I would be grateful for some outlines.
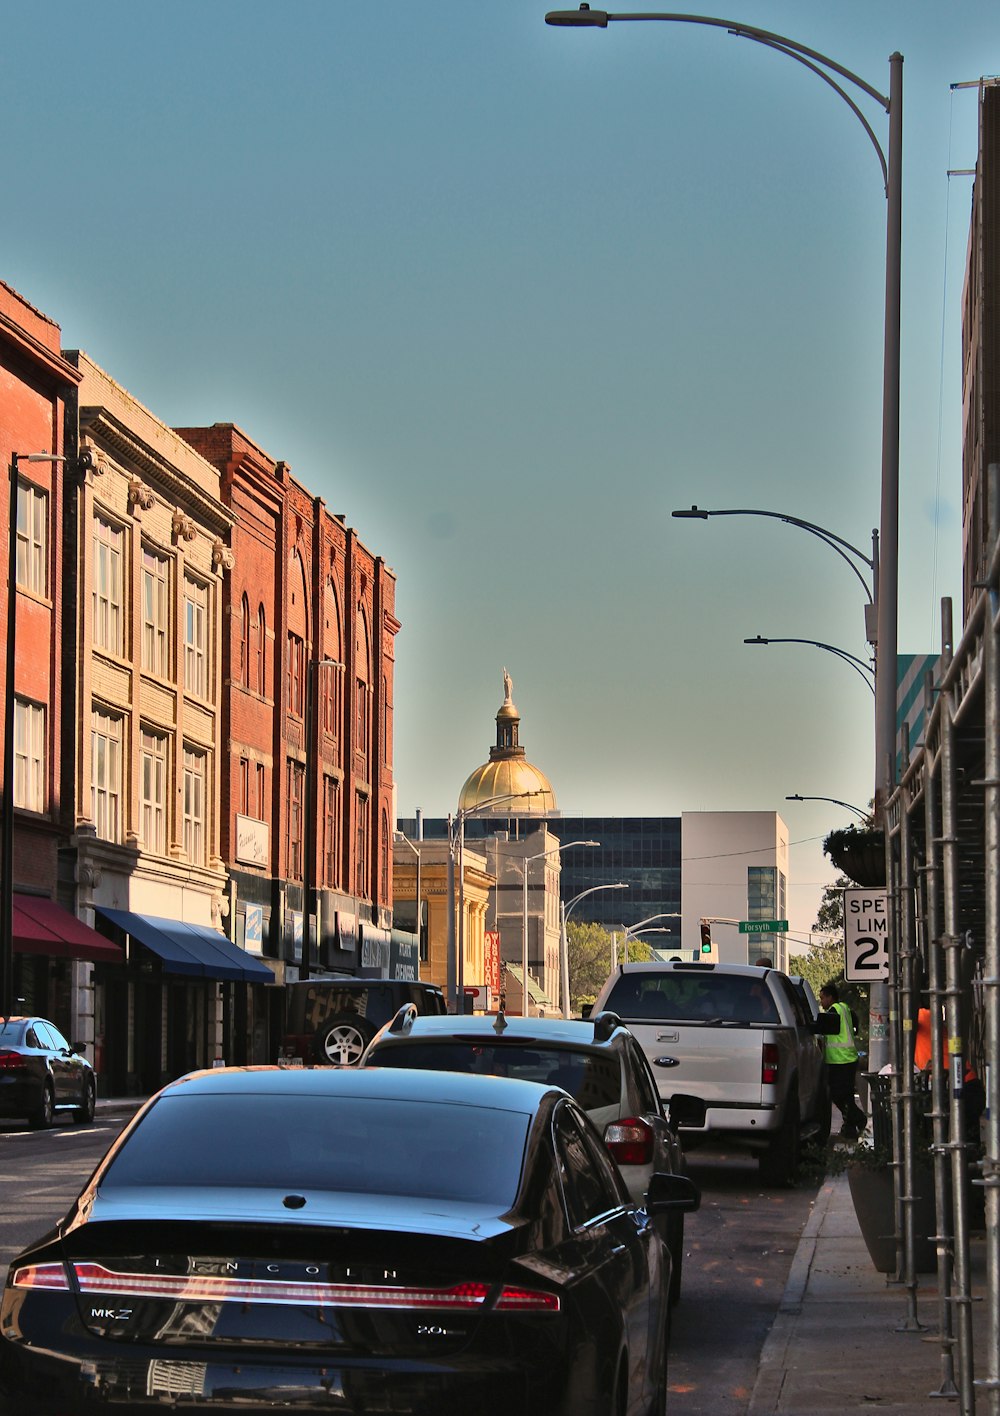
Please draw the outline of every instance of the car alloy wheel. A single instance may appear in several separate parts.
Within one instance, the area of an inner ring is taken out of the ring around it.
[[[367,1025],[357,1020],[337,1020],[322,1033],[320,1045],[321,1059],[333,1064],[343,1066],[356,1066],[373,1034]]]
[[[52,1126],[54,1115],[54,1096],[51,1083],[47,1080],[44,1086],[40,1106],[29,1118],[29,1124],[36,1129],[45,1129]]]
[[[84,1081],[84,1096],[83,1105],[73,1112],[73,1120],[79,1124],[89,1124],[94,1120],[96,1105],[95,1086],[93,1078],[89,1076]]]

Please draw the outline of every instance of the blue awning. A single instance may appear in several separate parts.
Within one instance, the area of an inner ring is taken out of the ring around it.
[[[252,956],[214,929],[173,920],[98,906],[96,912],[157,955],[168,973],[249,983],[275,983],[275,973],[263,962]]]

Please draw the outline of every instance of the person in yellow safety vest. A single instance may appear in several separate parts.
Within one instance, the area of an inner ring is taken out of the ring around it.
[[[855,1040],[855,1026],[851,1009],[844,1003],[839,1001],[836,986],[830,982],[820,990],[820,1003],[824,1010],[833,1012],[838,1016],[840,1024],[839,1031],[824,1038],[831,1100],[840,1111],[843,1119],[842,1136],[855,1140],[864,1128],[868,1118],[855,1099],[858,1052]]]

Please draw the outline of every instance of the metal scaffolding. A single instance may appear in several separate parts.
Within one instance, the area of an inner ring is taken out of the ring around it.
[[[926,680],[923,742],[911,756],[904,740],[902,777],[885,809],[887,880],[889,886],[892,1115],[897,1226],[898,1277],[906,1297],[905,1330],[917,1329],[914,1212],[918,1156],[929,1139],[935,1190],[941,1385],[933,1396],[956,1397],[963,1416],[972,1416],[980,1393],[990,1416],[1000,1416],[1000,1110],[998,1095],[1000,1028],[1000,465],[990,465],[988,481],[988,547],[985,576],[971,605],[960,643],[953,647],[951,601],[942,601],[942,644],[937,673]],[[974,1354],[970,1257],[971,1214],[980,1197],[978,1186],[985,1189],[987,1312],[985,1351]],[[931,1030],[930,1109],[912,1064],[918,1006],[929,1007]],[[984,1126],[978,1125],[979,1107],[970,1105],[982,1086],[985,1099]]]

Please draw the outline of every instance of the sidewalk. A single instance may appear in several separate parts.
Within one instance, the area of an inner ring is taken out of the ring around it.
[[[941,1346],[938,1339],[936,1274],[919,1274],[915,1309],[922,1331],[897,1331],[907,1320],[907,1291],[874,1268],[858,1226],[846,1175],[824,1181],[799,1243],[779,1310],[764,1346],[747,1416],[811,1416],[824,1412],[844,1413],[869,1408],[899,1416],[958,1409],[957,1398],[943,1401]],[[985,1375],[985,1301],[973,1302],[975,1376]],[[982,1235],[972,1235],[972,1295],[981,1301],[985,1294],[985,1247]]]

